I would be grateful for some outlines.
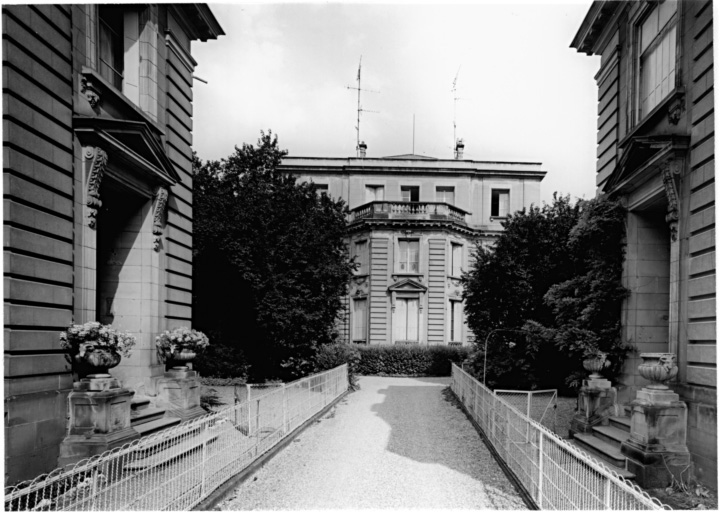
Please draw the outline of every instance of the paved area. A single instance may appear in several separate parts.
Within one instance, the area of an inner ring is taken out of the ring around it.
[[[323,418],[304,432],[244,483],[219,507],[224,510],[391,509],[526,509],[525,504],[490,454],[472,425],[450,397],[449,378],[407,378],[363,377],[360,381],[361,389],[349,395]]]

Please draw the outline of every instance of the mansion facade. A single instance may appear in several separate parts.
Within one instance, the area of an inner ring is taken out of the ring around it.
[[[471,265],[475,243],[490,245],[503,229],[501,224],[510,213],[540,202],[540,183],[545,174],[539,163],[487,162],[458,159],[444,160],[417,155],[404,155],[382,158],[365,158],[362,152],[359,158],[319,158],[285,157],[279,168],[298,177],[298,181],[313,181],[321,192],[344,200],[350,209],[348,249],[359,265],[350,283],[346,314],[340,326],[341,337],[344,341],[363,344],[461,345],[472,341],[472,334],[466,324],[463,307],[461,276]]]
[[[197,64],[191,54],[191,42],[213,40],[224,33],[209,8],[203,4],[46,4],[2,6],[3,45],[4,319],[5,484],[12,484],[52,470],[59,464],[60,445],[69,430],[69,395],[77,378],[60,345],[59,334],[70,326],[96,320],[133,334],[138,340],[131,356],[113,370],[113,376],[145,407],[156,380],[165,373],[153,343],[159,332],[191,323],[192,287],[192,160],[193,72]],[[145,434],[173,422],[153,407],[140,414]]]
[[[598,139],[596,181],[598,193],[621,200],[627,208],[627,241],[623,280],[630,293],[622,308],[623,340],[637,349],[627,360],[618,386],[619,399],[627,404],[639,389],[650,382],[639,375],[640,352],[675,354],[680,372],[671,387],[687,405],[687,447],[692,455],[695,476],[711,487],[717,487],[717,393],[715,193],[714,164],[714,83],[713,2],[704,0],[662,0],[658,2],[593,1],[571,45],[579,51],[600,57],[600,68],[596,76],[598,88]]]

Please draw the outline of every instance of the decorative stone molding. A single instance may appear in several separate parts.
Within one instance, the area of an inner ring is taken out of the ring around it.
[[[93,109],[99,104],[101,98],[100,89],[86,76],[80,74],[80,91],[82,95],[83,93]]]
[[[163,233],[165,213],[169,194],[167,187],[157,187],[155,194],[153,224],[153,234],[154,236],[153,245],[155,252],[160,250],[161,237]]]
[[[92,160],[88,179],[86,204],[89,208],[88,213],[88,226],[94,229],[96,225],[97,212],[102,205],[100,197],[100,187],[107,163],[107,153],[102,149],[98,147],[84,147],[84,158],[87,160]]]
[[[678,94],[672,101],[668,106],[668,120],[672,125],[677,125],[681,117],[683,109],[684,101],[684,94]]]
[[[677,241],[677,234],[679,217],[677,184],[674,177],[681,175],[681,162],[675,159],[663,163],[661,167],[662,179],[668,202],[667,214],[665,219],[669,226],[671,234],[671,241]]]

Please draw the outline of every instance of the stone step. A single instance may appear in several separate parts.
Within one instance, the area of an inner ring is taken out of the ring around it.
[[[594,457],[595,461],[596,460],[608,469],[614,471],[614,472],[628,480],[633,480],[636,478],[634,474],[623,467],[619,467],[610,463],[603,459],[598,457],[596,451],[590,451],[585,443],[578,442],[574,439],[570,442],[585,452]],[[586,434],[577,434],[580,435],[588,435]]]
[[[171,460],[182,456],[194,450],[199,448],[205,443],[211,443],[217,439],[219,432],[205,430],[198,432],[194,435],[151,455],[143,456],[130,463],[125,465],[123,469],[127,471],[131,471],[151,468],[165,463]]]
[[[629,417],[624,417],[610,416],[609,418],[610,424],[617,428],[625,431],[629,433],[631,425],[631,421]]]
[[[575,434],[574,439],[581,448],[594,456],[598,457],[615,467],[625,469],[626,465],[626,457],[621,453],[619,448],[590,434]]]
[[[614,446],[618,449],[620,449],[622,442],[626,441],[630,437],[630,433],[626,431],[611,425],[605,426],[593,426],[593,435],[606,442]]]
[[[181,423],[180,418],[166,417],[162,417],[148,422],[133,426],[138,433],[143,437],[164,429]]]
[[[163,418],[165,414],[165,408],[151,408],[149,407],[138,410],[137,409],[131,410],[131,426],[136,427],[139,425]]]
[[[131,401],[131,409],[133,411],[146,409],[150,406],[150,402],[149,398],[143,396],[139,397],[135,396]]]

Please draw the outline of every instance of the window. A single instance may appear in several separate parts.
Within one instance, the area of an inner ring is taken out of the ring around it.
[[[372,185],[374,186],[366,186],[366,202],[377,201],[384,201],[384,186],[378,186]]]
[[[129,7],[125,5],[100,5],[97,12],[98,16],[97,49],[98,65],[99,74],[137,106],[140,106],[140,13],[142,9],[137,6]],[[142,94],[147,95],[155,94],[156,80],[145,73],[143,77],[146,81],[146,91]],[[145,105],[142,110],[156,114],[156,106]],[[152,66],[156,58],[156,54],[151,52],[146,58]]]
[[[454,203],[454,187],[436,187],[436,202],[444,202],[453,205]]]
[[[509,213],[509,190],[501,190],[493,189],[491,193],[491,217],[507,217]]]
[[[123,82],[124,60],[124,46],[123,42],[124,32],[124,15],[121,7],[110,5],[101,5],[98,12],[99,24],[99,43],[98,47],[99,67],[100,75],[118,89],[122,90]]]
[[[353,341],[358,341],[365,342],[367,338],[367,299],[355,299],[353,302]]]
[[[316,191],[319,194],[328,194],[328,188],[329,188],[327,184],[319,184],[315,183]]]
[[[419,299],[413,298],[396,298],[394,317],[394,341],[419,341],[418,331],[419,319]]]
[[[450,303],[450,337],[449,342],[462,342],[462,302],[451,300]]]
[[[409,202],[419,202],[419,186],[401,186],[401,193],[402,201]]]
[[[356,260],[359,264],[357,271],[358,274],[367,274],[369,269],[368,258],[368,244],[367,239],[363,241],[357,242],[355,244],[355,250]]]
[[[415,240],[399,240],[399,264],[398,268],[399,272],[410,273],[419,273],[419,241]]]
[[[639,114],[640,120],[644,117],[667,96],[675,87],[675,81],[677,0],[666,0],[653,8],[641,24],[638,31],[639,43],[639,74],[640,78],[639,95]]]
[[[461,276],[462,272],[462,248],[463,248],[461,244],[451,243],[451,276]]]

